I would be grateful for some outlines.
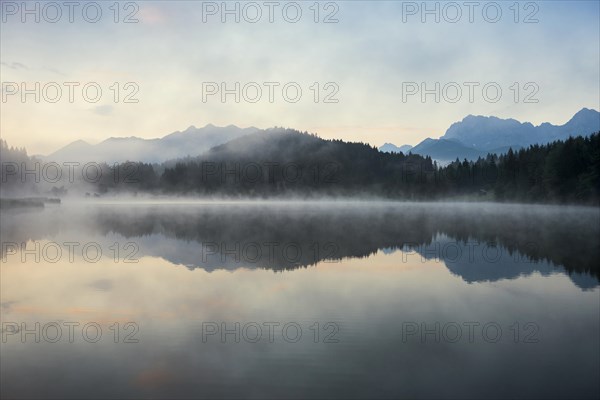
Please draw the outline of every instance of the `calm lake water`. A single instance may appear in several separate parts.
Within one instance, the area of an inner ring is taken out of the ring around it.
[[[92,398],[213,397],[292,398],[532,398],[600,398],[600,211],[594,208],[446,203],[163,203],[97,203],[65,204],[38,210],[13,210],[1,212],[2,263],[1,268],[2,355],[0,363],[1,397]]]

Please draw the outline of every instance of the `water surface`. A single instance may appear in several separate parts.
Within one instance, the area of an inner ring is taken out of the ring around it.
[[[332,202],[288,203],[273,202],[128,204],[68,203],[39,210],[2,212],[1,300],[3,332],[1,371],[3,397],[155,397],[392,398],[598,397],[600,309],[600,213],[597,208],[445,203]],[[95,335],[97,325],[103,334]]]

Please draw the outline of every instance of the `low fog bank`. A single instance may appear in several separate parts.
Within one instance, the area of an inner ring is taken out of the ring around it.
[[[139,247],[139,255],[165,258],[173,263],[193,268],[213,269],[260,268],[283,270],[311,266],[323,260],[340,260],[350,257],[367,257],[379,251],[390,252],[400,251],[417,252],[427,257],[432,252],[466,280],[509,279],[536,271],[543,273],[561,272],[593,275],[597,285],[600,278],[600,209],[592,207],[454,202],[408,202],[322,199],[274,201],[177,198],[131,200],[117,197],[109,199],[74,200],[36,210],[0,212],[2,240],[20,244],[45,239],[58,241],[83,240],[107,244],[133,242]],[[480,257],[462,264],[453,259],[453,252],[458,251],[466,258],[474,248],[493,258],[496,250],[502,252],[504,258],[487,262]],[[270,255],[269,243],[293,250],[290,258],[279,252],[276,258]],[[236,249],[238,261],[231,261],[230,249]]]
[[[101,196],[90,196],[68,195],[61,198],[63,206],[74,205],[90,205],[117,204],[134,206],[139,205],[173,205],[232,204],[296,206],[337,206],[342,205],[355,206],[355,212],[364,212],[370,208],[381,206],[403,206],[445,208],[467,212],[473,211],[487,213],[495,212],[524,211],[540,214],[562,212],[569,216],[573,211],[591,212],[600,217],[600,206],[593,205],[538,203],[525,203],[489,200],[483,200],[476,198],[452,197],[428,200],[393,199],[365,193],[351,196],[322,195],[314,194],[310,195],[290,194],[269,197],[265,196],[250,197],[246,196],[197,196],[175,195],[155,195],[143,193],[133,194],[113,194]]]

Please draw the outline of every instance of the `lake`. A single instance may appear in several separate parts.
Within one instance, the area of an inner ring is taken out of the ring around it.
[[[473,203],[325,202],[66,202],[41,209],[1,211],[2,397],[93,398],[230,398],[234,397],[269,398],[600,398],[600,209],[580,207]]]

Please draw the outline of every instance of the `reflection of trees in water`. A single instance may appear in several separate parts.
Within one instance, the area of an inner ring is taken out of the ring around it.
[[[568,272],[589,273],[600,279],[600,212],[596,209],[527,206],[464,204],[405,204],[365,203],[358,206],[346,204],[282,205],[265,203],[258,205],[223,205],[107,207],[103,205],[92,210],[73,212],[66,207],[60,208],[60,212],[46,212],[42,214],[21,214],[11,223],[2,225],[2,241],[36,240],[65,229],[69,225],[74,229],[79,226],[89,229],[91,233],[106,235],[116,233],[128,238],[141,238],[158,235],[177,240],[184,252],[205,245],[217,256],[229,252],[224,258],[231,259],[235,252],[253,259],[251,266],[280,270],[312,265],[324,259],[338,260],[347,257],[366,257],[381,249],[417,248],[429,245],[441,235],[462,244],[468,242],[495,243],[510,254],[517,252],[516,258],[525,256],[535,262],[549,261],[558,266],[563,266]],[[535,264],[514,266],[535,271]],[[262,247],[258,253],[253,246],[257,244]]]

